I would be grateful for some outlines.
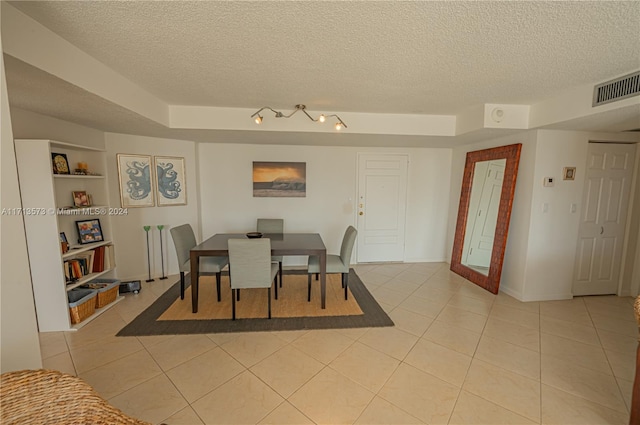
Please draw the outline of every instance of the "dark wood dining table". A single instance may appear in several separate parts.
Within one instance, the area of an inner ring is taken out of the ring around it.
[[[321,309],[326,308],[326,248],[319,234],[315,233],[285,233],[281,234],[264,234],[263,238],[269,238],[271,242],[271,256],[302,255],[314,255],[319,257],[321,292]],[[193,271],[199,269],[199,257],[204,256],[228,256],[228,240],[234,238],[247,238],[246,234],[240,233],[236,234],[215,234],[190,250],[192,306],[192,313],[198,313],[198,300],[199,284],[197,276]]]

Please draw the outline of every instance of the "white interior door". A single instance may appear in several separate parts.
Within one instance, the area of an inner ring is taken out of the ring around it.
[[[404,261],[405,223],[408,159],[408,155],[390,154],[358,154],[358,173],[357,262],[379,262]]]
[[[623,243],[635,154],[636,145],[624,144],[590,143],[589,147],[586,176],[575,266],[573,288],[573,295],[617,294],[618,289]]]

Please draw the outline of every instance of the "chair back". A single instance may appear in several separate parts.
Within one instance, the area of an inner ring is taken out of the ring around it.
[[[352,226],[348,226],[345,232],[342,243],[340,252],[340,256],[341,260],[345,266],[349,267],[353,249],[357,234],[357,230]]]
[[[171,228],[170,231],[175,247],[179,265],[179,270],[182,272],[188,272],[189,270],[190,250],[197,245],[194,232],[190,224],[184,224],[182,225]]]
[[[257,218],[257,231],[262,233],[269,234],[282,234],[284,231],[284,219],[273,219]]]
[[[272,286],[271,263],[271,248],[270,239],[266,238],[258,239],[228,239],[229,265],[231,289],[246,288],[269,288]]]

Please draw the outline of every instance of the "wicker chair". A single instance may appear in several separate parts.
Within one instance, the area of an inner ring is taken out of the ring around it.
[[[44,424],[69,425],[87,424],[98,425],[151,425],[146,422],[131,418],[99,396],[91,386],[79,378],[53,370],[40,369],[9,372],[0,375],[0,421],[3,425]]]

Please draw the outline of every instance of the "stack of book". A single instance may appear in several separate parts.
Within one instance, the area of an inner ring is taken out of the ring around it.
[[[94,249],[77,254],[71,259],[64,261],[64,270],[67,283],[73,282],[87,275],[94,273],[98,273],[109,270],[115,267],[115,254],[113,245],[104,245]]]

